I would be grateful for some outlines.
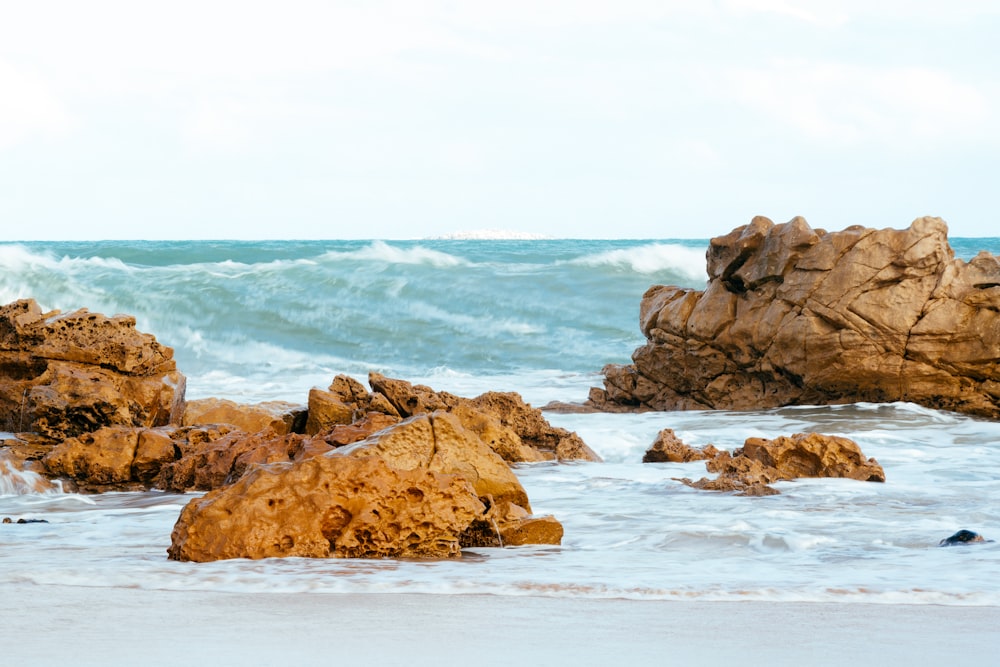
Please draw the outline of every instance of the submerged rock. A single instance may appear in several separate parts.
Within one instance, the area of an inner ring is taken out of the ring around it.
[[[938,546],[944,547],[949,546],[960,546],[978,543],[993,542],[993,540],[987,540],[981,535],[973,531],[962,529],[947,538],[941,540]]]
[[[19,432],[32,431],[56,441],[94,431],[104,426],[156,426],[179,421],[184,402],[185,378],[176,368],[171,348],[159,344],[153,336],[137,331],[134,317],[123,315],[108,317],[82,309],[65,315],[56,310],[45,314],[34,300],[27,299],[0,306],[0,427]]]
[[[733,491],[740,495],[776,495],[778,491],[769,485],[774,482],[805,477],[833,477],[875,482],[885,482],[884,469],[872,458],[866,458],[857,444],[846,438],[815,433],[781,436],[772,440],[760,438],[747,438],[743,447],[731,453],[721,452],[705,464],[708,471],[719,473],[716,479],[703,478],[695,483],[686,478],[678,480],[695,488],[720,491]]]
[[[592,389],[589,404],[606,410],[756,409],[796,404],[909,401],[930,407],[1000,419],[1000,258],[983,252],[967,263],[955,258],[947,240],[947,225],[938,218],[917,218],[907,230],[876,230],[855,226],[836,233],[812,228],[800,217],[779,226],[762,217],[711,241],[707,254],[708,284],[704,290],[653,285],[642,298],[639,325],[648,342],[633,353],[631,365],[605,367],[604,389]]]

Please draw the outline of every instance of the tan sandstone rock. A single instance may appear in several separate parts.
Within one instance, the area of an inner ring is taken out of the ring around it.
[[[396,468],[403,470],[424,469],[445,474],[459,475],[471,483],[480,497],[493,497],[497,502],[506,501],[516,504],[530,512],[530,506],[526,492],[506,462],[472,432],[464,428],[456,417],[445,411],[438,411],[428,415],[418,415],[362,441],[337,450],[337,454],[356,457],[378,456]]]
[[[779,226],[759,216],[749,224],[711,241],[707,254],[708,284],[704,290],[659,286],[648,289],[640,304],[640,327],[648,342],[633,353],[633,365],[605,367],[605,389],[592,389],[589,404],[609,410],[748,409],[797,404],[910,401],[933,408],[1000,418],[1000,260],[984,252],[968,263],[954,258],[944,222],[937,218],[918,218],[906,230],[877,230],[856,226],[834,233],[813,229],[800,217]]]
[[[172,349],[159,344],[153,336],[136,331],[134,317],[122,315],[108,317],[82,309],[68,314],[57,311],[43,313],[35,300],[20,300],[0,308],[0,423],[10,430],[37,432],[55,441],[97,430],[104,426],[157,426],[178,421],[183,408],[185,377],[176,370]]]
[[[465,427],[475,432],[507,461],[513,463],[546,460],[572,460],[601,461],[600,457],[588,447],[578,435],[548,423],[541,411],[530,406],[516,393],[489,392],[472,399],[461,397],[445,392],[437,392],[423,385],[414,385],[406,381],[389,378],[377,373],[369,373],[369,382],[373,391],[368,394],[360,384],[346,376],[337,376],[328,391],[335,399],[351,406],[355,415],[373,411],[395,416],[407,417],[439,411],[452,412],[460,419]]]
[[[771,440],[760,438],[748,438],[742,447],[731,454],[722,451],[706,463],[707,471],[720,473],[715,480],[704,478],[694,483],[687,479],[679,480],[693,487],[707,490],[734,491],[742,495],[773,495],[779,492],[768,485],[774,482],[805,477],[833,477],[875,482],[885,482],[885,472],[875,459],[865,457],[856,443],[846,438],[815,433],[800,433],[790,436],[781,436]]]
[[[192,500],[182,512],[174,528],[168,553],[171,559],[203,562],[230,558],[301,557],[406,558],[440,558],[460,556],[459,536],[484,509],[468,482],[456,477],[423,470],[401,471],[374,457],[318,456],[301,462],[256,467],[235,483]]]
[[[242,431],[253,433],[268,429],[279,435],[301,431],[302,422],[306,412],[302,406],[283,401],[269,401],[256,404],[241,404],[227,399],[207,398],[191,401],[187,401],[182,421],[182,426],[200,426],[214,424],[229,424]]]
[[[51,473],[58,476],[65,476],[92,486],[111,485],[119,485],[131,481],[133,462],[138,444],[139,430],[131,427],[104,427],[94,432],[81,434],[77,437],[67,439],[55,447],[43,460]]]
[[[643,463],[672,462],[687,462],[714,458],[720,452],[714,446],[708,445],[702,449],[697,449],[689,446],[678,438],[672,429],[667,428],[660,431],[651,447],[644,453]]]

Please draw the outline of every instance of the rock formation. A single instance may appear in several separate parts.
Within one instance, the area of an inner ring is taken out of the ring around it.
[[[356,414],[374,411],[406,418],[442,410],[454,413],[466,427],[474,431],[507,461],[512,463],[548,460],[572,460],[601,461],[600,457],[587,446],[577,434],[549,424],[540,411],[524,402],[518,394],[513,392],[488,392],[472,399],[456,396],[447,392],[437,392],[429,387],[370,373],[369,380],[372,390],[370,394],[356,381],[344,376],[336,377],[328,392]]]
[[[772,495],[780,493],[768,485],[774,482],[805,477],[834,477],[876,482],[885,482],[884,469],[873,459],[865,457],[856,443],[846,438],[815,433],[781,436],[772,440],[760,438],[748,438],[742,447],[731,454],[722,451],[706,463],[707,471],[719,473],[716,479],[703,478],[695,483],[687,479],[679,480],[696,488],[721,491],[734,491],[741,495]]]
[[[122,315],[110,317],[82,310],[66,314],[55,311],[44,313],[34,300],[19,300],[0,308],[0,427],[12,431],[33,431],[55,441],[77,436],[111,425],[136,426],[155,426],[178,421],[183,407],[185,379],[176,369],[172,349],[159,344],[153,336],[136,331],[134,317]]]
[[[948,243],[946,223],[937,218],[917,218],[907,230],[877,230],[854,226],[838,233],[812,229],[801,217],[778,226],[761,216],[725,236],[712,239],[707,254],[708,283],[705,290],[652,286],[641,299],[640,327],[648,342],[633,353],[631,365],[605,367],[605,389],[592,389],[589,403],[606,410],[754,409],[796,404],[909,401],[933,408],[1000,418],[1000,258],[983,252],[968,262],[955,259]]]
[[[183,510],[173,530],[168,554],[171,559],[202,562],[231,558],[300,557],[407,558],[459,556],[459,535],[484,509],[470,484],[461,478],[423,470],[400,471],[377,457],[319,456],[293,464],[279,464],[257,467],[233,484],[191,501]]]
[[[412,417],[346,447],[287,463],[292,451],[303,443],[305,436],[282,436],[241,452],[223,437],[203,452],[218,462],[216,478],[228,470],[239,479],[189,503],[176,524],[169,553],[172,559],[201,561],[240,557],[259,558],[272,556],[347,557],[446,557],[458,555],[461,546],[507,546],[532,543],[559,544],[563,528],[553,517],[532,517],[527,494],[505,461],[450,412],[440,411]],[[239,472],[233,465],[249,455],[273,450],[273,460],[262,456]],[[176,485],[178,473],[175,463],[169,474]],[[193,468],[194,472],[216,469],[205,465]]]
[[[672,429],[667,428],[660,431],[650,448],[646,451],[642,459],[644,463],[672,462],[679,463],[701,460],[711,459],[719,454],[719,450],[712,445],[707,445],[701,449],[694,448],[686,444],[678,438]]]

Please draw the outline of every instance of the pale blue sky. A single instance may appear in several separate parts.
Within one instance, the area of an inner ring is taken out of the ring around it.
[[[722,234],[762,213],[779,222],[801,214],[815,227],[904,227],[921,214],[947,219],[953,236],[1000,236],[996,185],[1000,171],[1000,2],[730,0],[411,2],[132,2],[58,0],[0,4],[0,240],[140,238],[413,238],[488,228],[575,237],[701,238]]]

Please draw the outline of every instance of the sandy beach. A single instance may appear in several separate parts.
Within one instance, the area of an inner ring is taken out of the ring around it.
[[[995,652],[1000,611],[996,607],[918,606],[870,604],[597,600],[463,595],[365,594],[238,594],[50,586],[16,584],[5,589],[4,663],[14,665],[237,665],[329,665],[346,659],[381,665],[433,665],[466,663],[479,665],[542,664],[606,665],[611,664],[724,664],[823,665],[945,664]]]

